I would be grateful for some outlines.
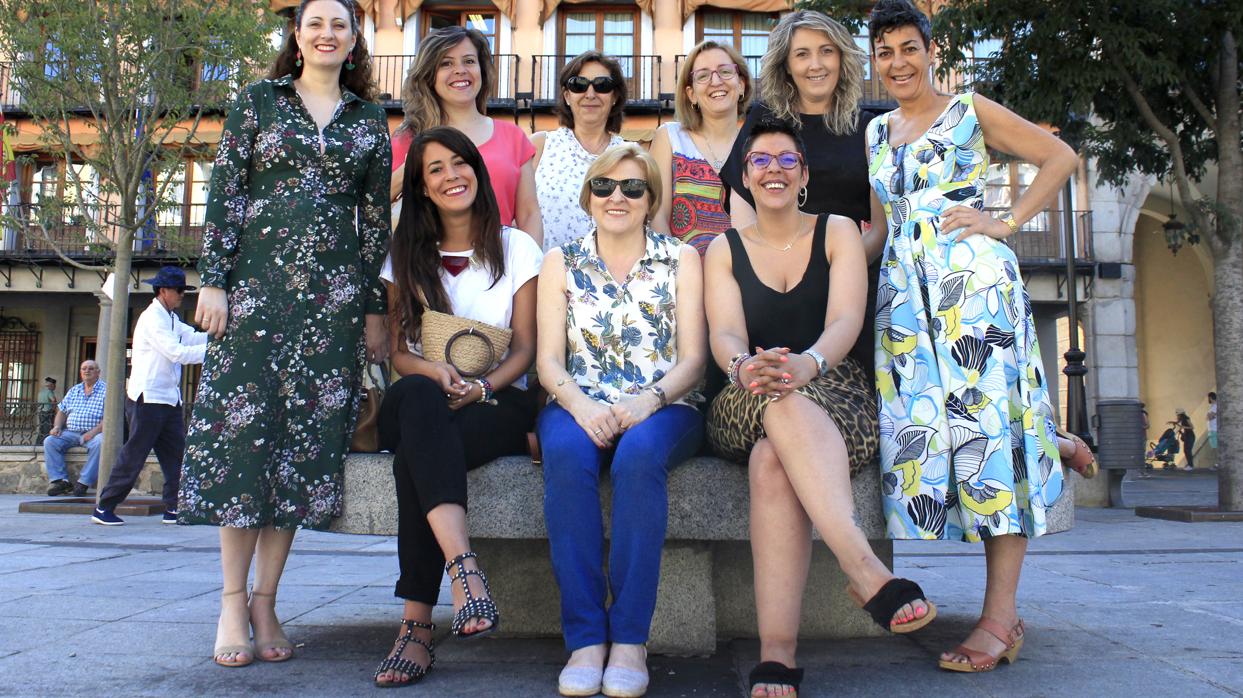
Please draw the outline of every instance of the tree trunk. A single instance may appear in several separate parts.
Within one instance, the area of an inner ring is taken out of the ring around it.
[[[1238,411],[1243,404],[1243,354],[1237,346],[1238,338],[1243,336],[1243,242],[1235,241],[1227,247],[1226,253],[1215,260],[1215,288],[1212,301],[1215,360],[1218,400],[1218,443],[1219,505],[1224,510],[1236,511],[1243,510],[1243,460],[1238,457],[1243,451],[1243,417]]]
[[[110,318],[110,334],[106,351],[108,384],[105,404],[104,427],[104,438],[100,456],[96,500],[106,485],[124,439],[124,418],[126,375],[126,344],[128,336],[129,280],[132,263],[133,237],[128,231],[119,231],[118,236],[114,269],[115,283]]]

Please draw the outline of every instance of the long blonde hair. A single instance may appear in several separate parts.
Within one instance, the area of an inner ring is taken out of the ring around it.
[[[800,10],[785,15],[774,28],[762,61],[759,81],[762,100],[777,118],[790,121],[802,126],[798,110],[798,92],[787,67],[793,33],[800,28],[824,33],[840,52],[839,77],[834,91],[832,108],[823,115],[826,127],[832,134],[841,135],[854,131],[857,124],[862,93],[866,53],[856,45],[851,35],[842,25],[820,12],[808,10]]]
[[[487,101],[495,83],[494,67],[487,40],[478,30],[458,26],[449,26],[429,33],[420,44],[418,53],[405,78],[402,91],[403,120],[398,130],[415,134],[444,124],[444,115],[439,98],[435,91],[435,82],[440,62],[446,53],[465,39],[469,39],[477,51],[481,77],[480,89],[476,97],[476,106],[480,114],[487,114]]]

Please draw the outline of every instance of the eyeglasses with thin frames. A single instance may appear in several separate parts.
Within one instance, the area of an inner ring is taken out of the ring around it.
[[[738,76],[738,71],[737,64],[720,64],[716,69],[703,68],[693,71],[691,75],[693,82],[700,85],[708,84],[715,73],[722,81],[728,81]]]

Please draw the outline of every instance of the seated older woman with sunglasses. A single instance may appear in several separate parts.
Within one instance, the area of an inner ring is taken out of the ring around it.
[[[594,223],[591,232],[546,254],[537,289],[537,365],[541,383],[554,401],[543,410],[538,427],[544,456],[545,512],[555,577],[561,592],[561,621],[570,658],[558,681],[561,695],[642,696],[648,684],[645,647],[654,611],[667,518],[667,474],[672,467],[696,452],[702,439],[702,417],[691,404],[706,358],[701,269],[696,249],[648,228],[649,218],[659,205],[661,181],[655,160],[635,144],[610,147],[590,166],[578,200]],[[598,489],[600,470],[607,463],[611,470],[613,497],[607,577],[605,573],[604,532]]]
[[[794,668],[802,599],[812,551],[811,526],[815,525],[849,580],[848,591],[882,627],[896,633],[912,632],[934,619],[935,609],[915,583],[895,577],[874,554],[855,516],[850,478],[871,462],[878,443],[877,407],[862,366],[848,354],[863,321],[867,283],[865,253],[856,223],[838,215],[800,213],[796,199],[808,180],[805,152],[794,128],[785,122],[757,122],[745,142],[742,180],[755,200],[756,223],[715,238],[704,258],[711,354],[730,377],[730,384],[714,399],[708,417],[708,438],[721,456],[749,464],[751,531],[761,662],[750,674],[751,696],[783,696],[797,690],[803,670]]]

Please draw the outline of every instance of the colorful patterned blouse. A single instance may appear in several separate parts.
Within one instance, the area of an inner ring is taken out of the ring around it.
[[[669,224],[673,236],[695,247],[702,257],[713,238],[730,228],[730,214],[724,209],[728,192],[719,175],[692,140],[690,133],[677,122],[671,122],[665,125],[672,151],[672,197]]]
[[[678,240],[650,229],[646,230],[646,250],[625,279],[619,282],[613,278],[597,251],[595,229],[584,237],[561,246],[566,274],[567,322],[567,370],[585,394],[600,402],[616,403],[626,396],[636,395],[660,379],[677,364],[676,329],[676,283],[681,245]],[[686,404],[697,399],[688,394],[674,404]]]

